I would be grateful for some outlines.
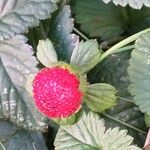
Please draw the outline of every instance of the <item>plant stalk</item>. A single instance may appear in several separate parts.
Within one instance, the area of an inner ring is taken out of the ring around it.
[[[127,38],[115,45],[109,49],[104,53],[102,55],[100,59],[100,62],[105,59],[105,58],[111,54],[115,53],[116,51],[117,53],[117,50],[130,43],[134,41],[141,35],[145,33],[150,31],[150,28],[149,28],[147,29],[146,29],[135,34]]]

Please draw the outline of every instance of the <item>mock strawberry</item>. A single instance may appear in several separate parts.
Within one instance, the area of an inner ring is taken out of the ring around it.
[[[51,118],[66,118],[70,116],[78,110],[82,104],[82,99],[83,95],[79,88],[80,86],[80,80],[79,80],[77,75],[70,71],[69,69],[58,66],[55,66],[51,68],[45,68],[40,71],[35,77],[33,81],[33,97],[36,105],[39,110],[40,111],[48,117]]]

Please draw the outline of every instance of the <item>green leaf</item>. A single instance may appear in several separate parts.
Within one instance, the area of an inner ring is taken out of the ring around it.
[[[54,44],[55,49],[58,55],[58,57],[60,60],[64,60],[69,62],[70,60],[71,55],[74,48],[78,43],[79,41],[79,37],[77,35],[73,34],[70,33],[72,32],[74,25],[73,18],[71,18],[71,13],[70,6],[67,5],[59,9],[52,17],[49,30],[49,34],[48,38],[50,38]]]
[[[3,149],[2,150],[34,150],[47,150],[47,148],[45,144],[44,138],[42,134],[43,133],[37,132],[28,132],[24,130],[20,129],[21,130],[17,130],[15,126],[10,122],[2,122],[4,121],[0,122],[0,145]]]
[[[108,84],[102,83],[98,83],[96,84],[92,84],[87,86],[87,89],[85,97],[85,101],[88,107],[92,110],[98,112],[102,112],[116,105],[117,99],[117,97],[115,95],[117,91],[116,90],[114,87]]]
[[[37,48],[37,57],[42,64],[47,67],[49,67],[52,63],[56,63],[57,61],[57,55],[55,50],[53,46],[53,43],[48,39],[44,40],[40,40],[38,45]]]
[[[128,18],[128,23],[129,23],[131,27],[130,26],[131,30],[130,28],[130,34],[135,33],[136,33],[143,30],[144,29],[146,29],[150,27],[150,8],[144,7],[143,6],[141,10],[137,10],[130,8],[128,10],[128,15],[129,13]]]
[[[71,61],[70,63],[74,64],[81,68],[82,72],[86,72],[90,70],[97,64],[98,64],[99,61],[101,56],[101,52],[98,48],[98,44],[96,40],[89,40],[85,42],[81,41],[75,48],[73,52],[71,57]]]
[[[35,107],[33,100],[26,91],[24,87],[26,83],[27,78],[29,74],[34,74],[39,70],[36,68],[37,62],[34,56],[32,56],[33,54],[32,47],[25,43],[27,39],[23,36],[15,36],[13,39],[1,41],[0,44],[0,118],[8,119],[17,125],[30,130],[36,130],[34,129],[42,130],[44,129],[46,125],[45,121],[45,117],[42,116]]]
[[[150,42],[149,44],[150,36],[150,32],[149,32],[144,34],[136,41],[135,46],[135,50],[132,51],[129,68],[128,67],[129,78],[131,82],[129,89],[129,90],[134,97],[133,101],[134,99],[135,104],[139,105],[141,111],[150,115],[150,99],[149,101],[150,96],[149,89],[150,81],[149,76],[150,78]]]
[[[128,4],[131,6],[129,7],[132,7],[136,9],[141,9],[143,5],[148,6],[146,7],[150,7],[150,1],[148,0],[121,0],[123,1],[117,0],[102,0],[106,3],[110,3],[108,2],[113,1],[115,5],[119,5],[118,4],[124,7]]]
[[[58,0],[18,0],[10,0],[12,1],[1,0],[0,5],[0,29],[1,27],[0,34],[0,40],[2,40],[4,38],[10,38],[14,36],[16,34],[27,32],[28,28],[39,24],[39,19],[44,19],[50,16],[49,15],[49,14],[55,11],[57,7],[56,3]]]
[[[74,0],[73,7],[72,7],[75,14],[75,20],[76,22],[81,24],[81,29],[91,37],[97,37],[101,36],[103,40],[108,39],[109,39],[120,36],[124,31],[124,18],[121,11],[121,8],[117,7],[116,7],[112,4],[110,4],[106,5],[103,1],[99,0]]]
[[[100,117],[96,114],[91,112],[86,115],[85,112],[82,117],[79,121],[79,122],[71,126],[61,126],[57,134],[55,141],[55,149],[58,150],[84,150],[108,150],[109,147],[109,150],[128,150],[126,149],[133,150],[139,150],[141,149],[131,144],[133,140],[132,136],[127,135],[127,130],[121,130],[120,132],[118,127],[117,127],[113,129],[110,128],[106,130],[104,122],[104,120],[99,118]]]
[[[134,142],[140,146],[142,147],[144,145],[146,133],[147,132],[146,127],[144,120],[143,114],[140,112],[138,107],[134,105],[133,100],[132,102],[132,97],[127,89],[127,88],[129,84],[129,79],[127,71],[127,68],[129,64],[130,55],[131,51],[125,51],[127,52],[116,53],[118,54],[113,54],[108,57],[94,68],[95,69],[92,69],[88,75],[88,80],[92,83],[104,82],[112,85],[116,88],[118,92],[117,95],[121,98],[118,98],[117,105],[113,108],[105,112],[110,116],[102,116],[104,117],[106,121],[106,125],[109,127],[113,127],[118,126],[122,129],[127,129],[130,135],[134,137]],[[134,128],[136,127],[137,129]],[[142,130],[141,132],[139,131]]]
[[[128,52],[122,52],[117,54],[113,54],[108,57],[103,61],[96,66],[95,68],[90,71],[88,75],[88,80],[89,78],[90,83],[99,83],[104,82],[110,84],[116,88],[118,92],[118,96],[119,95],[123,97],[128,95],[130,93],[127,90],[127,89],[129,82],[128,78],[127,69],[129,62],[128,62],[130,58],[130,51],[126,51]]]

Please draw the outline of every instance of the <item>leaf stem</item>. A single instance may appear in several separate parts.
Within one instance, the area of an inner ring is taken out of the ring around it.
[[[112,53],[117,53],[129,50],[134,49],[136,47],[133,45],[129,45],[118,49],[115,49],[117,50]]]
[[[150,31],[150,28],[146,29],[135,34],[123,40],[115,45],[109,49],[104,53],[103,53],[101,57],[100,62],[105,59],[108,55],[112,54],[117,51],[117,50],[130,43],[136,40],[140,35]]]
[[[3,145],[1,141],[0,142],[0,146],[4,149],[2,150],[6,150],[6,149]]]
[[[117,96],[119,99],[124,100],[129,102],[134,103],[133,101],[119,96]]]
[[[89,40],[87,37],[76,28],[75,27],[73,28],[74,32],[75,32],[79,35],[84,39],[87,40]]]
[[[104,116],[119,123],[127,127],[139,132],[145,135],[146,135],[146,132],[131,125],[127,123],[123,122],[122,121],[117,119],[113,117],[108,114],[104,113],[102,113]]]
[[[47,37],[47,35],[44,29],[43,23],[41,21],[39,26],[41,33],[43,39],[46,39]]]

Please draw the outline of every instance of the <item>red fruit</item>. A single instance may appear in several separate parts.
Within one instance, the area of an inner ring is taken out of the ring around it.
[[[40,111],[48,117],[51,118],[64,118],[68,117],[77,111],[80,107],[82,103],[82,97],[83,95],[79,88],[80,82],[76,75],[72,73],[67,69],[66,69],[59,67],[53,67],[51,68],[45,68],[40,71],[35,77],[33,83],[33,95],[35,103],[39,110]]]

